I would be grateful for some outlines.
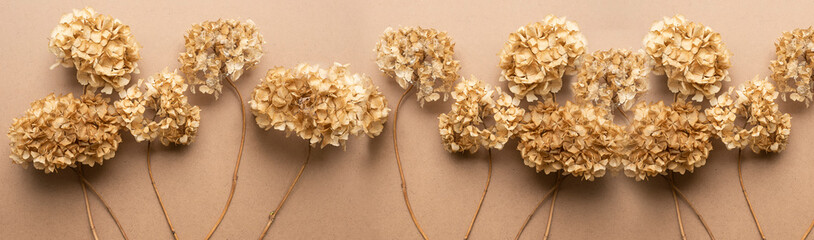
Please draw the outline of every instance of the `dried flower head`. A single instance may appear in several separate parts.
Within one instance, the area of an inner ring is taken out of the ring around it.
[[[630,127],[631,131],[627,158],[623,160],[625,174],[629,177],[633,177],[638,181],[660,175],[666,175],[670,171],[683,174],[687,171],[693,172],[695,168],[705,165],[712,147],[710,140],[712,133],[706,117],[700,110],[700,106],[696,106],[689,102],[680,100],[671,106],[667,106],[661,101],[655,104],[639,103],[634,108],[634,118]]]
[[[141,47],[132,35],[129,26],[122,24],[120,20],[106,15],[96,13],[92,8],[84,8],[65,15],[61,19],[58,26],[53,29],[49,41],[49,50],[58,57],[58,61],[51,68],[61,65],[65,67],[75,67],[77,71],[76,75],[80,84],[86,86],[91,91],[101,88],[103,93],[110,94],[114,90],[122,96],[124,88],[130,81],[131,73],[138,73],[137,62],[140,58],[139,51]]]
[[[196,92],[195,85],[202,93],[213,94],[217,100],[222,89],[222,81],[237,81],[242,75],[245,70],[252,69],[259,61],[263,54],[262,47],[265,41],[252,20],[244,22],[230,19],[220,19],[216,21],[207,21],[192,26],[185,36],[185,52],[181,53],[178,59],[182,65],[181,70],[193,85],[192,92]]]
[[[58,97],[51,93],[45,98],[35,101],[22,117],[14,119],[7,135],[10,140],[12,163],[18,164],[26,168],[30,163],[37,169],[49,173],[68,167],[75,167],[77,163],[93,166],[114,157],[121,139],[119,133],[120,125],[112,108],[108,103],[109,100],[98,95],[85,95],[78,99],[69,94]]]
[[[647,76],[650,70],[649,57],[642,51],[633,52],[621,49],[613,49],[604,51],[598,51],[584,57],[579,67],[578,80],[573,85],[574,92],[576,101],[580,103],[594,103],[612,112],[612,107],[619,107],[623,110],[629,110],[648,88]]]
[[[347,65],[336,63],[326,71],[316,66],[301,64],[293,69],[278,67],[269,70],[266,76],[255,88],[249,103],[258,125],[266,130],[273,128],[290,134],[295,133],[313,145],[320,142],[322,147],[328,145],[343,146],[349,135],[357,135],[363,132],[372,138],[380,134],[390,110],[384,97],[368,76],[348,73]]]
[[[755,78],[733,92],[732,88],[726,93],[719,96],[711,101],[711,107],[705,111],[709,117],[713,130],[727,147],[728,149],[743,148],[750,145],[753,152],[757,153],[761,151],[772,152],[779,152],[785,149],[790,132],[791,118],[789,114],[780,112],[777,103],[773,101],[778,97],[778,93],[767,78],[763,79]],[[738,116],[746,117],[743,127],[736,126],[735,122]]]
[[[139,80],[137,85],[133,85],[128,89],[125,97],[115,102],[114,104],[124,126],[128,128],[137,142],[148,141],[158,138],[164,146],[171,144],[188,145],[195,139],[200,122],[200,108],[189,103],[187,98],[184,94],[188,87],[183,78],[174,71],[169,73],[166,68],[165,70],[145,80]],[[146,109],[153,109],[155,113],[152,119],[145,115]]]
[[[673,93],[678,93],[680,97],[685,98],[690,97],[694,100],[700,102],[705,98],[710,99],[719,92],[723,81],[729,81],[730,79],[727,69],[731,66],[730,59],[731,54],[722,41],[719,33],[715,32],[710,28],[699,23],[689,22],[681,15],[677,15],[671,18],[666,17],[661,21],[654,23],[643,41],[646,51],[655,61],[653,72],[657,74],[666,74],[669,88]]]
[[[442,93],[444,97],[444,102],[448,98],[448,94],[452,89],[454,81],[459,78],[458,72],[460,68],[459,62],[453,58],[454,52],[454,44],[446,32],[442,32],[432,28],[410,27],[404,27],[397,30],[388,27],[376,45],[377,61],[380,70],[389,76],[395,78],[399,85],[406,90],[411,84],[418,88],[417,97],[422,107],[425,102],[431,102],[439,99]]]
[[[622,157],[621,146],[624,133],[622,128],[606,118],[607,111],[596,106],[575,104],[568,102],[563,107],[559,107],[550,99],[545,102],[539,102],[526,112],[517,130],[518,142],[518,149],[527,166],[535,168],[539,172],[544,170],[546,174],[562,170],[563,175],[571,175],[589,180],[604,176],[608,165],[613,166],[618,166]]]
[[[784,101],[786,98],[786,93],[790,95],[791,100],[801,102],[805,102],[807,107],[814,98],[814,92],[812,92],[812,82],[814,66],[814,30],[810,27],[805,29],[796,29],[790,32],[784,32],[775,44],[777,57],[776,60],[771,61],[770,68],[773,72],[771,76],[776,83],[779,90]]]
[[[545,97],[560,90],[562,86],[562,78],[564,74],[576,74],[576,63],[584,53],[586,41],[581,33],[577,24],[571,21],[567,21],[564,17],[558,18],[552,15],[548,15],[542,21],[529,24],[520,28],[516,32],[511,33],[500,54],[500,61],[499,66],[502,70],[501,81],[508,81],[509,89],[517,98],[524,98],[530,102],[536,100],[538,96]]]
[[[464,79],[455,88],[451,95],[455,100],[449,113],[439,115],[439,131],[446,150],[450,152],[461,152],[468,151],[472,153],[476,152],[481,145],[490,148],[502,149],[504,145],[513,134],[514,130],[522,119],[525,111],[521,108],[517,107],[518,101],[514,101],[511,96],[497,88],[497,92],[490,87],[474,77]],[[487,127],[484,120],[490,116],[494,121],[492,125]]]

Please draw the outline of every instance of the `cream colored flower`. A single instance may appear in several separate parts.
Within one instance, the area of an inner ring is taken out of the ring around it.
[[[616,49],[598,51],[584,57],[578,69],[577,81],[572,85],[576,101],[582,103],[595,103],[612,113],[612,107],[619,107],[625,111],[630,109],[638,99],[648,88],[647,76],[650,70],[650,61],[643,51],[632,52],[628,50]]]
[[[518,98],[525,98],[528,102],[535,101],[538,96],[547,98],[549,94],[558,92],[562,86],[562,78],[564,74],[572,74],[576,73],[577,60],[585,53],[585,46],[586,42],[576,23],[567,20],[563,17],[559,18],[549,14],[542,21],[533,23],[520,28],[516,32],[511,33],[500,54],[500,61],[499,66],[502,70],[501,81],[508,81],[510,91]]]
[[[193,86],[192,93],[196,92],[195,86],[203,93],[214,94],[216,100],[222,90],[222,81],[237,81],[242,75],[245,70],[252,69],[259,61],[263,54],[262,45],[265,41],[252,20],[244,22],[230,19],[220,19],[216,21],[207,21],[192,26],[185,35],[185,52],[181,53],[178,59],[182,65],[181,70]]]
[[[49,173],[68,167],[76,167],[78,163],[93,166],[114,157],[121,139],[119,134],[120,124],[117,120],[115,113],[108,103],[109,99],[102,98],[101,95],[86,95],[78,99],[69,94],[58,97],[51,93],[45,98],[35,101],[22,117],[14,119],[7,135],[10,140],[12,163],[18,164],[26,168],[30,163],[37,169]]]
[[[677,15],[671,18],[666,17],[661,21],[654,23],[643,41],[646,51],[655,61],[653,72],[657,74],[666,74],[669,88],[673,93],[678,93],[680,97],[685,98],[690,97],[694,100],[700,102],[705,98],[710,99],[721,90],[722,82],[731,80],[727,69],[731,66],[730,59],[731,54],[722,41],[719,33],[715,32],[710,28],[699,23],[689,22],[681,15]]]
[[[349,135],[357,135],[363,132],[371,138],[380,134],[390,110],[384,97],[368,76],[348,73],[347,66],[336,63],[326,71],[316,66],[301,64],[293,69],[278,67],[269,70],[266,76],[255,88],[249,103],[258,125],[266,130],[273,129],[284,131],[289,135],[293,133],[315,145],[321,141],[321,147],[328,145],[343,146]]]
[[[65,15],[61,19],[58,25],[53,30],[49,39],[49,50],[58,57],[57,64],[53,65],[52,69],[60,64],[64,67],[75,67],[77,71],[76,75],[80,84],[86,86],[91,91],[101,88],[103,93],[111,94],[114,90],[123,96],[124,87],[128,84],[132,73],[138,73],[137,61],[141,58],[139,52],[141,47],[132,35],[129,26],[122,24],[120,20],[109,16],[96,13],[92,8],[84,8]]]
[[[418,89],[417,97],[421,106],[426,102],[437,101],[442,94],[446,100],[455,80],[459,78],[458,71],[460,67],[459,61],[454,59],[454,44],[446,32],[442,32],[432,28],[410,27],[404,27],[397,30],[388,27],[376,45],[377,61],[380,70],[389,76],[395,78],[399,85],[406,90],[412,84]]]
[[[490,87],[474,77],[464,79],[455,88],[451,95],[455,100],[449,113],[439,115],[439,132],[446,150],[450,152],[461,152],[468,151],[472,153],[476,152],[481,145],[490,148],[502,149],[504,145],[512,135],[519,122],[522,120],[524,112],[522,108],[517,107],[518,101],[514,101],[512,97],[497,88],[497,92]],[[486,127],[484,119],[492,117],[494,125]]]
[[[801,102],[805,102],[808,107],[814,98],[814,92],[812,92],[812,82],[814,66],[814,30],[810,27],[805,29],[796,29],[790,32],[784,32],[775,44],[777,57],[776,60],[771,61],[770,68],[773,72],[771,76],[777,85],[778,89],[781,93],[782,100],[786,100],[786,94],[790,95],[791,100]]]
[[[158,138],[164,146],[171,144],[188,145],[195,139],[200,122],[200,108],[189,103],[187,98],[184,94],[188,87],[183,78],[174,71],[170,72],[165,70],[145,80],[139,80],[137,85],[133,85],[128,89],[125,97],[115,102],[114,104],[124,126],[128,128],[137,142],[150,141]],[[148,108],[156,111],[152,119],[144,114]]]
[[[622,161],[626,176],[634,178],[638,181],[660,175],[667,175],[670,171],[683,174],[687,171],[693,172],[695,168],[705,165],[712,147],[710,140],[712,133],[707,117],[700,111],[700,107],[684,100],[680,100],[671,106],[667,106],[661,101],[655,104],[641,103],[634,106],[634,117],[633,122],[630,126],[629,143],[627,158]]]
[[[757,153],[761,151],[772,152],[779,152],[785,149],[790,132],[791,124],[791,118],[789,114],[780,112],[777,103],[773,101],[778,97],[778,93],[767,78],[763,79],[756,77],[735,91],[731,87],[728,92],[719,96],[711,102],[711,107],[706,112],[710,119],[714,131],[727,147],[728,149],[743,148],[750,145],[753,152]],[[744,127],[736,126],[735,122],[738,116],[746,117]]]

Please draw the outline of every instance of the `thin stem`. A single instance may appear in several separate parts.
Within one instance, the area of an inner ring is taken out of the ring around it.
[[[541,206],[550,195],[557,189],[564,178],[558,175],[554,185],[542,198],[533,210],[528,216],[525,220],[518,233],[515,238],[515,240],[518,240],[522,234],[525,228],[528,224],[530,220],[535,213]]]
[[[809,235],[812,231],[813,228],[814,230],[814,221],[812,221],[812,222],[805,234],[803,236],[801,240],[805,240]]]
[[[285,202],[294,188],[296,184],[302,175],[306,166],[309,162],[311,150],[311,146],[308,145],[307,155],[299,171],[286,193],[280,202],[275,210],[270,213],[269,218],[267,224],[264,229],[259,238],[260,240],[264,239],[274,220],[279,213]]]
[[[167,212],[166,208],[163,203],[162,199],[157,188],[157,185],[154,179],[151,168],[151,161],[150,154],[151,142],[147,141],[147,150],[146,157],[148,173],[151,182],[156,196],[161,207],[163,213],[171,231],[172,236],[176,240],[180,239],[179,238],[172,224]]]
[[[468,229],[464,239],[469,239],[469,237],[480,210],[484,201],[486,195],[490,184],[492,173],[492,154],[491,149],[487,149],[489,157],[488,162],[488,172],[486,184],[481,198],[475,213],[471,222]]]
[[[112,218],[117,226],[122,236],[125,240],[129,239],[126,234],[123,228],[118,219],[102,196],[84,176],[83,173],[74,168],[72,168],[79,176],[83,183],[97,196]]]
[[[95,225],[93,220],[90,206],[86,187],[82,181],[81,175],[78,174],[81,172],[81,166],[79,166],[80,170],[77,173],[79,178],[79,182],[82,188],[87,214],[90,227],[93,237],[94,240],[98,240],[99,239],[96,231]]]
[[[228,210],[232,200],[235,192],[238,179],[238,172],[244,146],[246,130],[246,119],[245,108],[242,96],[240,92],[233,82],[228,76],[225,79],[233,89],[238,96],[241,110],[242,127],[241,138],[239,149],[233,175],[230,193],[225,206],[217,221],[205,238],[206,240],[210,239],[219,226]]]
[[[615,108],[620,112],[624,119],[625,119],[626,123],[630,123],[630,120],[624,111],[618,106]]]
[[[677,187],[673,181],[665,176],[663,176],[670,184],[670,185],[677,194],[687,203],[697,216],[701,222],[703,226],[707,232],[710,238],[710,239],[714,240],[715,238],[709,227],[704,219],[697,209],[696,209],[692,203]]]
[[[393,138],[395,154],[398,166],[400,176],[402,184],[401,184],[403,195],[405,202],[406,206],[414,224],[420,233],[423,239],[428,239],[427,235],[426,235],[419,224],[410,204],[407,189],[407,184],[405,179],[403,170],[398,149],[397,130],[398,115],[400,106],[408,93],[413,89],[414,85],[410,85],[405,91],[400,98],[396,107],[394,115],[393,132]]]
[[[554,194],[552,198],[552,202],[551,202],[549,214],[548,219],[544,236],[544,240],[546,240],[549,238],[550,228],[552,220],[555,203],[560,189],[558,187],[554,192]]]
[[[675,190],[671,188],[672,195],[674,199],[676,212],[677,214],[677,218],[681,236],[683,240],[687,240],[686,236],[681,215],[681,211],[680,211],[678,198]],[[670,181],[674,181],[672,173],[670,176]],[[668,183],[669,185],[669,180]]]
[[[750,201],[746,190],[744,186],[742,175],[742,170],[741,166],[742,164],[742,160],[741,155],[742,151],[740,148],[738,151],[738,175],[741,188],[746,201],[753,218],[756,225],[758,229],[762,239],[765,240],[766,238],[760,225],[757,217],[752,205]]]

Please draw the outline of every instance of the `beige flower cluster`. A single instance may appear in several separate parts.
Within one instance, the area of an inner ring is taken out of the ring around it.
[[[779,94],[768,80],[756,77],[734,92],[732,88],[726,93],[719,96],[711,101],[711,107],[706,111],[714,131],[722,141],[726,144],[728,149],[743,148],[750,145],[753,152],[757,153],[761,151],[772,152],[779,152],[785,149],[790,132],[791,118],[789,114],[780,112],[775,101]],[[738,116],[746,117],[743,127],[737,126],[735,122]],[[752,128],[746,129],[749,125]]]
[[[188,87],[183,78],[174,71],[170,72],[166,70],[145,80],[139,80],[137,85],[131,86],[126,92],[126,96],[114,103],[116,110],[120,117],[123,124],[135,138],[136,142],[151,141],[158,138],[164,146],[171,144],[188,145],[195,139],[200,122],[200,108],[189,103],[187,98],[184,94]],[[146,109],[151,109],[155,112],[152,118],[145,116]]]
[[[122,140],[119,134],[120,125],[113,109],[108,103],[109,100],[98,95],[85,95],[78,99],[71,94],[60,96],[50,94],[45,98],[35,101],[22,117],[14,119],[7,135],[10,140],[12,162],[26,168],[30,163],[37,169],[49,173],[68,167],[75,167],[77,163],[92,166],[114,157],[119,144]]]
[[[712,133],[709,122],[699,107],[694,105],[690,102],[680,100],[671,106],[666,105],[660,101],[656,104],[640,103],[634,107],[634,120],[630,126],[629,145],[626,151],[627,158],[623,162],[625,174],[639,181],[655,176],[668,174],[668,170],[683,174],[687,171],[693,172],[695,168],[705,165],[712,147],[710,140]]]
[[[594,103],[612,112],[612,108],[617,106],[626,111],[630,109],[638,98],[648,89],[647,76],[650,70],[649,57],[642,51],[633,52],[622,49],[613,49],[604,51],[598,51],[584,57],[578,69],[577,81],[572,85],[576,101],[580,103]]]
[[[302,63],[293,69],[278,67],[269,70],[266,76],[255,88],[249,103],[258,125],[266,130],[273,128],[290,134],[295,133],[313,145],[320,142],[322,147],[328,145],[343,146],[349,135],[357,135],[363,132],[370,137],[380,135],[390,110],[385,98],[368,76],[348,73],[348,66],[336,63],[327,70]]]
[[[442,93],[445,101],[448,97],[448,93],[452,90],[453,84],[459,77],[458,72],[460,68],[459,62],[453,58],[454,50],[454,44],[446,32],[441,32],[433,28],[409,27],[404,27],[397,30],[387,28],[376,46],[377,57],[376,61],[380,70],[389,76],[395,78],[399,85],[405,89],[413,85],[418,88],[417,97],[422,107],[425,102],[431,102],[439,99]]]
[[[730,59],[731,54],[722,41],[719,33],[715,32],[710,28],[699,23],[689,22],[681,15],[677,15],[671,18],[665,18],[661,21],[654,23],[643,41],[646,51],[655,61],[653,72],[657,74],[666,74],[669,89],[683,98],[690,97],[694,100],[700,102],[705,98],[710,99],[721,90],[722,82],[731,80],[727,69],[731,66]]]
[[[502,149],[504,145],[512,136],[515,129],[524,116],[524,110],[516,105],[520,102],[514,101],[512,97],[497,88],[496,92],[489,86],[474,77],[464,79],[455,88],[451,95],[455,100],[449,113],[439,115],[439,131],[446,150],[450,152],[461,152],[468,151],[472,153],[476,152],[481,145],[490,148]],[[487,127],[484,119],[492,116],[493,124]]]
[[[546,98],[550,93],[557,93],[562,88],[562,78],[564,74],[572,74],[576,72],[577,61],[585,52],[586,41],[581,33],[577,24],[571,21],[567,21],[564,17],[558,18],[552,15],[548,15],[542,21],[533,23],[520,28],[516,32],[511,33],[500,54],[500,61],[499,66],[502,70],[501,81],[508,81],[510,91],[518,98],[524,98],[529,102],[536,101],[538,96]]]
[[[240,78],[244,71],[253,68],[259,61],[263,54],[262,47],[265,41],[255,25],[250,19],[245,22],[230,19],[228,20],[221,19],[216,21],[206,21],[200,24],[193,25],[191,29],[185,34],[185,52],[181,53],[178,59],[182,65],[181,70],[189,80],[191,85],[196,86],[202,93],[213,94],[217,99],[222,90],[222,81],[236,81]],[[194,86],[192,90],[194,94],[196,90]]]
[[[65,67],[75,67],[77,71],[76,76],[80,84],[88,87],[92,92],[101,87],[101,92],[111,94],[113,90],[122,95],[124,88],[130,81],[131,73],[138,73],[137,62],[140,58],[139,51],[141,47],[132,35],[129,26],[122,24],[120,20],[101,14],[96,13],[92,8],[84,8],[65,15],[61,19],[58,26],[53,29],[49,41],[49,50],[58,57],[57,64],[53,65],[52,69],[60,64]]]
[[[539,172],[544,170],[546,174],[562,170],[564,175],[570,175],[588,180],[593,180],[604,175],[608,166],[615,167],[619,165],[623,156],[624,138],[625,134],[622,127],[614,124],[604,116],[608,114],[606,110],[596,106],[567,103],[562,108],[550,99],[545,102],[539,102],[527,111],[517,129],[518,147],[526,165],[534,168]]]
[[[814,30],[810,27],[805,29],[796,29],[790,32],[784,32],[775,44],[777,57],[776,60],[771,61],[770,68],[773,72],[771,77],[777,84],[778,91],[782,92],[781,96],[785,101],[787,93],[792,101],[805,102],[807,107],[814,98],[814,92],[812,92],[812,82],[814,67]]]

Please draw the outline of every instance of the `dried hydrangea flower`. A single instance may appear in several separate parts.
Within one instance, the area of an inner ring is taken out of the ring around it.
[[[677,15],[671,18],[666,17],[661,21],[654,23],[643,41],[646,51],[655,61],[653,72],[657,74],[666,74],[669,88],[673,93],[678,93],[680,97],[685,98],[690,97],[694,100],[700,102],[705,98],[710,99],[721,90],[722,81],[729,81],[730,77],[727,69],[731,66],[730,59],[731,54],[722,41],[719,33],[715,32],[710,28],[699,23],[689,22],[681,15]]]
[[[498,87],[496,92],[489,86],[474,77],[464,79],[455,88],[451,95],[455,100],[449,113],[439,115],[439,132],[446,150],[450,152],[461,152],[468,151],[472,153],[476,152],[481,145],[490,148],[502,149],[504,145],[512,135],[518,124],[522,119],[524,112],[522,108],[517,107],[518,102],[513,100],[511,96],[503,92]],[[485,126],[484,119],[492,117],[495,123],[490,126]]]
[[[604,51],[598,51],[584,57],[578,68],[577,82],[573,86],[576,101],[580,103],[594,103],[612,112],[612,107],[618,107],[625,111],[630,109],[636,101],[648,88],[647,76],[650,70],[649,57],[642,51],[633,52],[622,49],[613,49]]]
[[[349,135],[357,135],[363,132],[370,137],[379,135],[390,111],[385,98],[368,76],[348,73],[347,65],[336,63],[327,70],[302,63],[293,69],[278,67],[269,70],[266,76],[255,88],[249,103],[258,125],[266,130],[273,129],[284,131],[289,135],[293,133],[306,140],[312,145],[321,142],[321,147],[328,145],[343,146]]]
[[[92,8],[85,8],[81,10],[75,10],[71,13],[63,15],[58,26],[54,28],[49,39],[49,50],[58,57],[57,63],[50,68],[53,68],[60,64],[65,67],[75,67],[77,71],[76,75],[80,84],[86,86],[91,91],[101,88],[103,93],[110,94],[114,90],[122,96],[124,88],[130,81],[131,73],[138,73],[137,62],[140,58],[139,51],[141,47],[132,35],[129,26],[122,24],[120,20],[106,15],[96,13]]]
[[[711,101],[711,107],[707,109],[706,113],[709,117],[713,130],[727,147],[728,149],[743,148],[750,145],[753,152],[757,153],[761,151],[772,152],[779,152],[785,149],[790,132],[791,118],[789,114],[780,112],[775,101],[779,94],[767,78],[763,79],[755,78],[733,92],[731,87],[728,92],[719,96]],[[741,127],[735,124],[737,116],[746,117],[745,125]],[[749,125],[752,128],[746,129]]]
[[[402,88],[407,89],[411,86],[418,87],[417,97],[422,107],[425,102],[437,101],[443,93],[444,101],[448,98],[448,94],[452,89],[454,81],[459,78],[458,72],[460,68],[459,62],[453,58],[454,52],[454,44],[447,33],[430,28],[412,27],[404,27],[397,30],[388,27],[376,45],[377,58],[376,62],[382,72],[395,79]]]
[[[805,29],[796,29],[790,32],[784,32],[775,44],[777,57],[776,60],[771,61],[770,68],[773,72],[771,76],[775,82],[783,100],[787,99],[785,98],[788,93],[791,100],[799,102],[805,102],[807,107],[814,98],[814,92],[812,92],[812,82],[814,66],[814,30],[810,27]],[[793,80],[793,86],[789,83]]]
[[[608,165],[618,165],[622,156],[621,147],[624,132],[621,126],[615,125],[608,119],[604,117],[608,111],[592,105],[583,105],[567,102],[564,106],[560,107],[550,99],[530,107],[517,129],[518,147],[526,165],[535,168],[538,172],[543,171],[547,174],[562,170],[564,175],[570,175],[588,180],[604,176]]]
[[[36,169],[49,173],[68,167],[76,167],[77,163],[92,166],[114,157],[121,139],[119,134],[120,124],[115,116],[115,112],[108,103],[109,100],[98,95],[85,95],[78,99],[71,94],[60,96],[50,94],[45,98],[35,101],[22,117],[14,119],[7,135],[10,140],[12,162],[27,168],[28,164],[32,164]]]
[[[137,142],[150,141],[158,138],[164,146],[171,144],[188,145],[195,139],[200,122],[200,108],[189,103],[187,98],[184,94],[188,87],[183,78],[174,71],[169,73],[166,69],[146,80],[140,79],[137,85],[131,86],[126,92],[126,96],[114,103],[123,125],[128,128]],[[155,114],[152,119],[144,115],[147,109],[155,110]]]
[[[262,47],[265,41],[252,20],[244,22],[230,19],[220,19],[216,21],[207,21],[192,26],[185,36],[185,52],[181,53],[178,59],[182,65],[181,70],[187,77],[193,87],[191,91],[195,93],[195,85],[202,93],[213,94],[217,99],[222,90],[222,81],[227,78],[231,81],[236,81],[240,78],[244,71],[253,68],[259,61],[263,54]]]
[[[520,28],[516,32],[511,33],[500,54],[500,61],[499,66],[502,70],[501,81],[508,81],[510,91],[518,98],[524,98],[530,102],[536,100],[538,95],[544,97],[561,90],[563,74],[576,74],[576,63],[585,52],[586,41],[581,33],[577,24],[571,21],[567,21],[564,17],[558,18],[552,15],[548,15],[542,21],[529,24]]]
[[[630,127],[628,157],[623,162],[625,175],[632,177],[638,181],[660,175],[667,175],[669,171],[683,174],[687,171],[693,172],[695,168],[705,165],[712,147],[710,140],[712,133],[707,117],[700,111],[700,107],[694,105],[690,102],[680,100],[671,106],[667,106],[661,101],[655,104],[639,103],[634,108],[634,118]]]

